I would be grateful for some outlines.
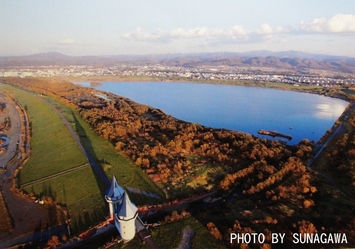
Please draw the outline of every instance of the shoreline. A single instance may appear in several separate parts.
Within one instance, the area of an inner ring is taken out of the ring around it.
[[[80,82],[76,81],[71,83],[76,85],[80,85],[83,87],[88,87],[107,94],[113,94],[118,96],[118,93],[113,93],[109,91],[101,90],[95,88],[97,85],[102,86],[103,82],[108,84],[113,83],[144,83],[153,83],[157,84],[160,83],[165,84],[163,83],[190,84],[195,84],[214,85],[237,86],[242,87],[265,88],[276,90],[282,90],[301,93],[305,93],[316,94],[320,96],[329,97],[347,102],[347,105],[344,110],[338,117],[329,127],[329,129],[333,129],[337,124],[338,120],[342,120],[341,119],[344,113],[352,102],[347,99],[349,98],[341,98],[334,96],[329,96],[322,94],[318,92],[300,91],[300,89],[288,89],[276,87],[270,87],[263,85],[264,86],[258,85],[250,85],[230,84],[224,84],[216,82],[212,83],[199,81],[188,81],[184,80],[178,81],[160,81],[162,82],[154,81],[105,81],[100,81],[92,82],[88,81],[84,81]],[[243,132],[260,138],[266,138],[263,136],[258,136],[257,130],[253,131],[244,131],[237,129],[226,128],[226,129]],[[324,131],[326,132],[317,139],[311,138],[304,138],[314,142],[314,144],[319,144],[324,139],[328,132]],[[79,83],[85,83],[91,86],[84,86]],[[295,144],[287,144],[293,146],[299,144],[297,143]],[[288,86],[288,84],[283,83],[282,85]],[[273,139],[267,139],[270,140],[275,140]],[[170,115],[174,116],[173,114]],[[149,104],[144,104],[147,105]],[[158,107],[153,107],[156,108]]]
[[[350,102],[355,101],[355,93],[353,97],[343,92],[339,93],[335,92],[340,89],[345,89],[338,87],[325,87],[313,85],[303,85],[295,86],[291,84],[287,83],[277,82],[263,81],[245,80],[202,80],[197,79],[193,80],[185,78],[178,77],[169,79],[159,79],[154,77],[126,76],[128,77],[116,76],[83,76],[81,77],[64,77],[67,81],[72,82],[82,82],[96,83],[133,82],[147,82],[145,83],[153,82],[157,82],[168,83],[172,82],[183,83],[209,84],[216,85],[226,85],[237,86],[254,87],[275,89],[316,94],[328,97],[340,99]],[[63,77],[51,77],[54,79],[59,79],[63,80]]]

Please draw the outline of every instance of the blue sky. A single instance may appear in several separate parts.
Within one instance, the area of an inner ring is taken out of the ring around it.
[[[246,1],[232,0],[186,0],[174,1],[152,0],[103,0],[99,1],[87,0],[65,0],[51,1],[33,0],[29,1],[11,0],[0,0],[0,55],[24,55],[54,51],[69,55],[105,55],[218,52],[241,52],[259,50],[281,51],[294,50],[315,53],[355,57],[355,0],[289,0],[250,0]]]

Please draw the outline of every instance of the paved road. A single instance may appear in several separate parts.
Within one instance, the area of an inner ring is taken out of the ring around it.
[[[17,142],[19,141],[21,134],[20,117],[16,108],[9,100],[6,96],[0,93],[0,102],[6,102],[6,113],[0,114],[0,122],[4,122],[3,121],[5,117],[10,117],[11,123],[10,131],[9,129],[5,134],[10,140],[6,153],[2,155],[0,155],[0,167],[3,168],[6,166],[7,162],[11,160],[15,155],[17,152]]]

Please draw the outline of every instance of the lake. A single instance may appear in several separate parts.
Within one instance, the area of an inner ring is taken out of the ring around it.
[[[272,139],[257,133],[261,129],[276,131],[288,135],[292,136],[292,140],[287,143],[291,145],[299,143],[304,138],[317,142],[334,123],[347,106],[348,102],[338,99],[312,94],[264,88],[194,83],[168,82],[105,82],[93,88],[126,97],[139,103],[149,105],[162,110],[166,113],[185,121],[196,123],[215,128],[222,128],[245,132],[260,137]],[[79,83],[90,88],[90,83]]]

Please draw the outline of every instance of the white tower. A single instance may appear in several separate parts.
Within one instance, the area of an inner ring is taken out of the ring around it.
[[[106,200],[109,204],[110,219],[114,219],[114,215],[115,211],[120,204],[122,203],[123,197],[125,192],[123,188],[117,184],[116,178],[113,175],[112,179],[111,186],[107,191],[105,197]]]
[[[119,186],[117,182],[115,177],[113,176],[110,188],[107,191],[105,197],[106,201],[109,203],[110,219],[115,221],[115,225],[121,236],[123,240],[128,241],[134,238],[136,231],[135,221],[138,215],[137,208],[130,200],[128,195],[121,186]]]
[[[138,215],[137,211],[138,209],[137,208],[130,200],[127,193],[125,191],[122,203],[117,207],[115,217],[115,223],[116,227],[120,233],[123,240],[128,241],[134,238],[136,232],[135,221]]]

